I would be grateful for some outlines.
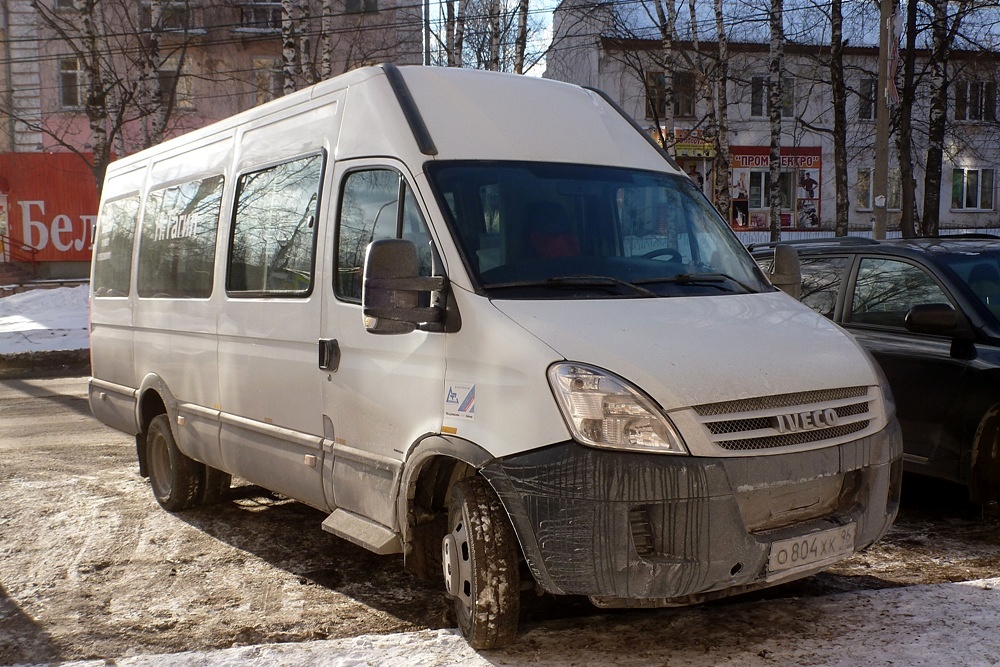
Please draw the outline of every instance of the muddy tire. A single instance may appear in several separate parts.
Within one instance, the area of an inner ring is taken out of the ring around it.
[[[167,415],[159,415],[150,422],[146,438],[146,454],[149,477],[154,496],[159,504],[168,511],[177,511],[189,508],[200,502],[206,475],[205,466],[189,458],[179,451],[174,440]]]
[[[511,642],[516,635],[520,600],[518,543],[509,519],[495,493],[483,478],[471,477],[457,482],[452,489],[449,501],[449,531],[442,543],[442,567],[448,592],[454,599],[455,613],[459,628],[473,649],[498,648]]]

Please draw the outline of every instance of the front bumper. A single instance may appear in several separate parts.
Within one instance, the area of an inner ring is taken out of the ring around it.
[[[567,442],[494,461],[482,470],[508,511],[530,569],[540,586],[551,593],[585,595],[606,606],[688,603],[746,591],[809,575],[831,564],[827,561],[777,573],[767,571],[771,543],[850,524],[855,525],[855,550],[862,549],[883,536],[895,518],[899,501],[902,443],[898,424],[894,418],[886,428],[871,436],[836,446],[796,453],[735,458],[701,458],[619,452],[591,448]]]

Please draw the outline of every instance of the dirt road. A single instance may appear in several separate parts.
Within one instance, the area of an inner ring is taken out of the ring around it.
[[[0,665],[158,653],[452,626],[441,586],[404,574],[400,556],[380,557],[321,531],[322,513],[246,486],[234,489],[230,499],[218,507],[175,514],[166,513],[154,501],[147,482],[138,476],[132,439],[101,425],[89,414],[85,378],[0,381]],[[1000,524],[965,505],[954,488],[907,478],[904,510],[887,540],[828,573],[759,595],[768,598],[822,595],[832,592],[973,579],[1000,575]],[[542,598],[528,600],[521,620],[525,626],[598,613],[582,600]]]

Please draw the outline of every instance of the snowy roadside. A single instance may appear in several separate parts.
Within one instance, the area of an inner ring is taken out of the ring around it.
[[[11,355],[24,353],[77,350],[89,348],[88,315],[88,285],[84,284],[74,287],[61,287],[50,289],[35,289],[0,299],[0,355]]]
[[[368,666],[388,667],[529,665],[555,667],[592,664],[635,667],[639,665],[759,667],[790,664],[833,667],[880,666],[1000,665],[1000,635],[996,631],[1000,613],[1000,577],[954,584],[925,585],[807,598],[774,599],[650,612],[601,615],[583,619],[566,619],[522,631],[514,645],[502,651],[474,652],[455,631],[443,630],[384,635],[368,635],[348,639],[240,647],[215,651],[129,657],[62,663],[62,667],[158,667],[169,663],[173,667],[247,666],[251,667]]]
[[[88,285],[84,284],[79,286],[36,289],[0,298],[0,377],[30,377],[50,375],[85,374],[89,372],[89,340]]]

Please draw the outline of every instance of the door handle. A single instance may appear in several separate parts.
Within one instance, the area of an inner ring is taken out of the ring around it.
[[[319,339],[319,369],[335,372],[338,370],[341,357],[341,351],[337,339]]]

